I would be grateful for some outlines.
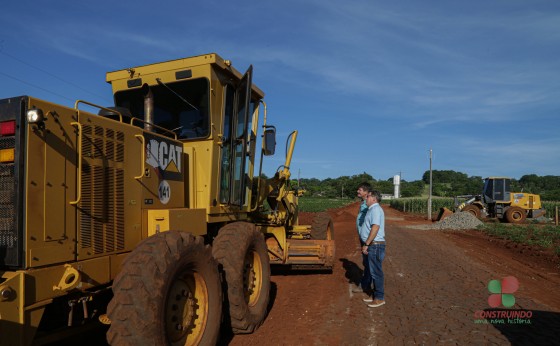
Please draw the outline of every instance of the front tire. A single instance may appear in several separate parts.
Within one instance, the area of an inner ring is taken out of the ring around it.
[[[108,316],[111,321],[111,326],[107,334],[107,340],[112,345],[182,345],[217,344],[221,319],[222,296],[219,273],[216,263],[212,257],[210,246],[205,246],[201,237],[195,237],[189,233],[174,231],[168,231],[153,236],[142,241],[127,257],[120,272],[115,279],[113,285],[114,296],[108,307]]]
[[[479,207],[475,205],[468,205],[463,208],[462,212],[467,212],[478,218],[480,218],[481,214],[481,211]]]
[[[506,210],[505,217],[508,223],[520,223],[524,221],[526,217],[526,211],[519,207],[511,207]]]
[[[256,229],[254,224],[243,222],[234,222],[223,227],[219,232],[213,243],[213,256],[221,264],[227,293],[227,298],[229,305],[229,314],[232,331],[236,334],[242,334],[251,333],[262,324],[266,315],[268,306],[270,289],[270,269],[268,253],[263,234]]]
[[[320,240],[334,240],[334,225],[332,219],[328,213],[319,213],[313,219],[310,231],[310,235],[311,239]]]

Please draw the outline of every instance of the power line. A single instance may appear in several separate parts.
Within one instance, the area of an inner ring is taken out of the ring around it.
[[[66,80],[54,74],[39,67],[33,65],[14,56],[4,51],[3,47],[0,46],[0,53],[27,66],[37,70],[45,74],[49,75],[49,76],[74,87],[99,98],[105,101],[107,101],[105,96],[100,95],[92,92],[72,82]],[[16,78],[9,76],[11,78],[16,79]],[[31,85],[30,83],[24,83]]]
[[[16,77],[14,77],[5,73],[0,71],[0,74],[6,77],[10,78],[19,82],[30,86],[41,90],[46,92],[57,96],[65,99],[71,102],[73,102],[76,100],[73,100],[67,97],[52,91],[33,84],[27,82]]]

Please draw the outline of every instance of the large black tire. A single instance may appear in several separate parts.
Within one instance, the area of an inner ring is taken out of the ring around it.
[[[115,279],[112,287],[114,296],[107,308],[111,325],[106,337],[110,345],[214,345],[218,341],[222,307],[222,294],[218,266],[212,256],[210,247],[204,245],[203,239],[184,232],[168,231],[153,236],[142,241],[127,257],[123,264],[122,269]]]
[[[254,224],[243,222],[234,222],[223,227],[219,232],[213,243],[213,256],[221,265],[221,269],[224,276],[223,281],[227,295],[228,315],[233,333],[238,334],[251,333],[261,325],[266,317],[269,300],[270,288],[270,269],[268,253],[263,234],[257,230]]]
[[[478,218],[480,218],[481,214],[481,211],[479,207],[475,205],[466,205],[462,210],[462,212],[467,212]]]
[[[320,240],[334,240],[334,225],[332,219],[328,213],[318,213],[314,218],[311,226],[310,233],[311,239]]]
[[[510,207],[506,210],[505,217],[506,221],[510,223],[520,223],[524,221],[526,217],[526,211],[519,207],[517,207],[513,206],[515,207]]]

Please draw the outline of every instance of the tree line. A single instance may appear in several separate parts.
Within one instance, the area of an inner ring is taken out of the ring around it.
[[[321,180],[316,178],[292,180],[292,186],[305,189],[307,196],[321,196],[331,198],[354,198],[359,184],[366,181],[382,193],[392,195],[394,191],[393,178],[379,181],[366,172],[352,176],[343,176],[336,178],[329,178]],[[432,196],[451,197],[459,195],[477,194],[481,193],[483,186],[483,178],[479,176],[469,176],[464,173],[451,170],[432,170]],[[511,187],[514,192],[523,192],[539,194],[542,200],[555,201],[560,201],[560,176],[541,176],[530,174],[511,180]],[[430,172],[426,171],[423,175],[421,180],[411,181],[401,180],[400,191],[402,197],[416,197],[427,196]]]

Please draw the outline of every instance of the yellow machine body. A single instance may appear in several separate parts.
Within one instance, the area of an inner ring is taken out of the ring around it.
[[[264,93],[251,82],[252,68],[244,76],[215,53],[109,72],[106,81],[111,84],[116,106],[108,108],[77,100],[74,109],[26,96],[0,100],[0,289],[0,345],[26,345],[50,331],[44,317],[56,309],[49,306],[83,306],[83,320],[93,315],[86,308],[99,294],[109,290],[127,255],[144,239],[169,230],[182,231],[204,237],[209,244],[220,227],[235,221],[247,221],[255,224],[265,235],[272,264],[316,266],[331,269],[334,263],[334,239],[310,240],[311,226],[297,223],[297,194],[289,189],[289,167],[297,133],[292,134],[284,168],[271,179],[261,179],[257,170],[259,129],[266,127],[266,108],[262,110]],[[237,124],[231,124],[233,99],[247,96],[248,116]],[[182,99],[168,89],[181,92],[192,91],[192,99]],[[235,130],[245,126],[244,136],[235,138]],[[76,317],[69,315],[68,324]]]

